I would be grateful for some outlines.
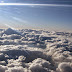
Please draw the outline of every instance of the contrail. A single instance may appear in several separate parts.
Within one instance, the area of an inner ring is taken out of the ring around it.
[[[20,3],[0,3],[0,6],[9,6],[7,5],[14,6],[50,6],[55,7],[53,6],[58,7],[58,6],[61,7],[72,7],[72,5],[64,4],[32,4]]]

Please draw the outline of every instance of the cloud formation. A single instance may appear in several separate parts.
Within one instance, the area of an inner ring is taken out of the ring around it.
[[[72,33],[66,32],[55,32],[40,30],[25,29],[17,30],[17,31],[21,33],[22,34],[17,34],[17,33],[15,29],[15,33],[13,29],[9,28],[10,29],[2,30],[0,32],[0,71],[3,72],[71,72],[72,70],[72,40],[71,42],[72,38]]]

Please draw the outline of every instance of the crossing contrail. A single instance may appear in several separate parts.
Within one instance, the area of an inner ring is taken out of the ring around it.
[[[62,7],[72,7],[72,5],[64,4],[32,4],[20,3],[0,3],[0,6],[9,6],[7,5],[14,6],[52,6],[59,7],[57,6]]]

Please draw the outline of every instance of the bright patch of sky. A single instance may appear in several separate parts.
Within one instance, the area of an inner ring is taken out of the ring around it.
[[[31,0],[1,0],[0,3],[0,27],[4,27],[3,26],[5,27],[6,23],[7,24],[15,28],[36,28],[45,29],[49,29],[56,30],[54,29],[61,30],[72,30],[72,1],[70,0],[35,0],[37,1]]]

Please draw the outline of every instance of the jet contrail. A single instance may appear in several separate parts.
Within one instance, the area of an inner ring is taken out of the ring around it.
[[[57,6],[64,7],[72,7],[72,5],[64,4],[32,4],[20,3],[0,3],[0,6],[4,6],[8,5],[15,6],[52,6],[59,7]]]

